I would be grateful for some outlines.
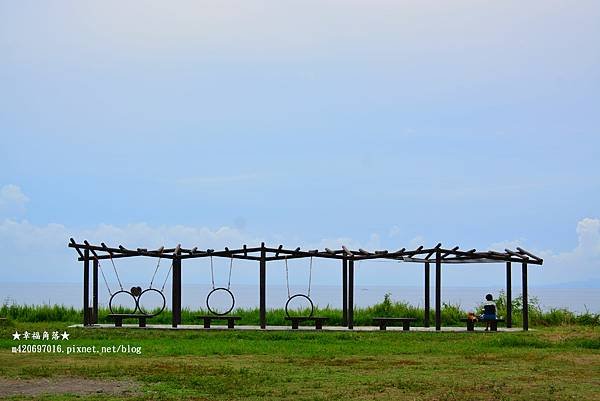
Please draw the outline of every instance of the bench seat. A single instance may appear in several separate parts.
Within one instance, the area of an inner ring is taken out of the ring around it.
[[[292,324],[292,329],[295,330],[299,328],[299,323],[301,322],[310,321],[314,321],[315,323],[315,329],[318,330],[322,330],[323,326],[323,322],[329,321],[329,317],[320,317],[298,316],[293,316],[291,317],[285,317],[285,320],[290,320]]]
[[[490,325],[490,330],[493,331],[497,331],[497,323],[500,322],[505,322],[505,319],[501,318],[493,319],[482,319],[476,318],[478,319],[461,318],[460,321],[462,322],[466,322],[467,326],[467,331],[474,331],[475,322],[476,323],[489,323]]]
[[[107,318],[114,320],[115,324],[115,327],[122,327],[122,323],[124,319],[137,319],[139,327],[146,327],[146,320],[152,317],[148,315],[142,314],[109,314]]]
[[[203,320],[203,328],[210,328],[213,320],[220,321],[218,320],[225,321],[226,319],[229,330],[235,328],[235,321],[242,319],[238,316],[229,316],[225,315],[221,316],[217,315],[200,315],[195,317]]]
[[[416,321],[416,318],[409,318],[387,317],[376,317],[372,319],[380,328],[380,330],[386,330],[387,326],[391,323],[397,322],[401,322],[404,331],[409,331],[411,322]]]

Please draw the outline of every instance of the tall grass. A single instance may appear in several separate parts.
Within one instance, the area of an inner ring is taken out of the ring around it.
[[[7,317],[12,320],[20,322],[55,322],[78,323],[82,321],[82,311],[76,308],[57,305],[18,305],[5,303],[0,308],[0,317]],[[416,319],[415,326],[422,326],[424,322],[424,309],[413,306],[405,302],[394,302],[387,293],[381,303],[365,308],[356,308],[354,312],[354,326],[373,325],[373,317],[411,317]],[[588,312],[580,314],[564,309],[553,309],[543,312],[536,298],[530,298],[529,303],[529,310],[530,326],[554,326],[571,324],[596,326],[600,325],[600,315]],[[447,326],[463,325],[459,320],[467,315],[459,306],[449,304],[442,304],[442,325]],[[239,308],[231,313],[242,318],[238,324],[247,325],[259,325],[259,308],[243,309]],[[314,315],[328,317],[328,325],[338,326],[342,325],[342,313],[340,309],[315,307]],[[267,324],[272,325],[288,325],[283,307],[267,311]],[[182,324],[196,324],[201,323],[196,316],[208,314],[207,310],[200,309],[196,310],[182,309]],[[519,327],[522,323],[522,297],[517,297],[513,302],[513,325]],[[154,324],[171,324],[172,311],[166,310],[149,321]],[[499,316],[506,316],[506,294],[500,293],[496,300]],[[108,308],[100,308],[99,313],[99,323],[110,323]],[[433,309],[430,314],[430,323],[434,322]]]

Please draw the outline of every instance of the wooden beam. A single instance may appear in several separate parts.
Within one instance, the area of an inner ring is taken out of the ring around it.
[[[462,264],[479,263],[484,264],[504,262],[509,261],[513,262],[522,263],[524,259],[518,258],[496,258],[489,256],[488,257],[476,258],[448,258],[442,259],[442,264]],[[403,257],[402,261],[406,262],[415,263],[424,263],[428,261],[428,259],[417,258],[407,257]],[[527,263],[532,264],[541,265],[541,262],[531,260]]]
[[[451,254],[459,249],[459,246],[457,246],[449,250],[448,250],[442,253],[442,258],[444,258]]]
[[[441,256],[439,250],[436,253],[436,302],[435,319],[436,331],[441,331],[441,269],[442,261]]]
[[[529,260],[529,257],[526,255],[518,253],[508,249],[505,249],[505,252],[510,255],[513,256],[520,258],[524,260]]]
[[[524,248],[517,247],[517,250],[522,253],[529,256],[530,257],[538,261],[542,261],[543,259],[523,249]]]
[[[424,316],[424,327],[430,327],[430,264],[431,263],[427,262],[423,265],[425,266],[424,271],[425,280],[424,285],[424,309],[425,307]]]
[[[349,263],[348,280],[348,328],[353,330],[354,322],[353,318],[354,314],[354,261],[355,260],[351,259],[347,262]]]
[[[98,279],[99,261],[96,259],[93,260],[92,277],[92,307],[93,313],[92,320],[92,324],[98,324]]]
[[[89,304],[89,261],[90,259],[89,254],[89,250],[85,248],[84,252],[83,271],[83,320],[84,327],[90,325],[90,317],[88,312]]]
[[[506,327],[511,329],[512,325],[512,269],[511,262],[506,262],[506,320]]]
[[[173,260],[172,265],[172,277],[171,275],[172,283],[172,327],[177,327],[181,322],[181,297],[182,283],[181,266],[181,259],[177,257],[180,252],[179,245],[178,245],[175,251],[176,256]]]
[[[522,307],[523,331],[527,331],[529,326],[528,313],[528,278],[527,263],[523,261],[522,266]]]
[[[260,325],[261,329],[266,329],[266,251],[264,248],[264,243],[262,243],[263,248],[261,251],[261,255],[259,265],[259,305],[260,309],[259,313],[260,321]]]
[[[70,244],[69,242],[68,246],[71,247],[75,248],[81,259],[82,258],[83,260],[84,256],[84,255],[79,248],[76,243],[74,239],[72,238],[70,238]]]
[[[437,250],[441,248],[442,244],[440,243],[438,243],[427,255],[424,259],[429,259],[433,254],[437,252]]]
[[[342,325],[347,327],[348,323],[348,260],[343,258],[342,263]]]

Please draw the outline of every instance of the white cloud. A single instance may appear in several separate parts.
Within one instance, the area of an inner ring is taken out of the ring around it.
[[[576,282],[593,280],[600,283],[600,219],[594,218],[584,218],[578,222],[576,229],[578,240],[577,246],[572,250],[558,253],[551,251],[538,251],[537,253],[544,258],[544,264],[542,268],[534,273],[536,279],[543,279],[544,282],[554,283],[567,282]]]
[[[518,247],[523,247],[523,241],[521,240],[504,240],[506,241],[502,241],[494,243],[490,245],[490,250],[492,250],[500,252],[504,252],[505,249],[509,249],[514,250]]]
[[[25,206],[29,199],[22,191],[20,187],[12,184],[8,184],[3,186],[0,190],[0,215],[8,216],[12,216],[23,213],[25,210]]]
[[[237,246],[244,244],[257,245],[260,241],[235,228],[225,227],[214,229],[203,227],[198,228],[180,225],[168,226],[154,226],[144,223],[132,224],[121,226],[102,224],[95,227],[81,230],[69,228],[61,224],[35,225],[25,220],[21,221],[7,219],[0,223],[0,251],[4,255],[0,268],[3,273],[3,281],[71,282],[80,280],[80,265],[76,260],[76,254],[74,250],[67,247],[68,239],[73,236],[79,243],[86,239],[93,243],[105,242],[110,246],[122,245],[128,248],[156,248],[162,245],[172,247],[180,243],[185,247],[218,248]],[[119,260],[118,264],[130,266],[124,274],[125,280],[136,280],[134,275],[148,273],[139,269],[147,268],[148,259],[141,259],[132,263]]]
[[[245,244],[254,246],[265,240],[269,244],[284,243],[288,246],[301,246],[305,249],[339,248],[344,245],[352,249],[362,248],[373,250],[382,248],[380,236],[374,232],[366,241],[358,241],[349,237],[327,238],[311,243],[291,242],[283,238],[260,238],[239,229],[226,226],[214,228],[173,225],[154,226],[147,223],[130,224],[121,226],[104,224],[84,229],[73,229],[60,224],[37,225],[24,220],[6,219],[0,223],[0,251],[4,256],[0,267],[4,281],[77,282],[81,280],[81,265],[76,260],[76,253],[67,247],[69,236],[81,241],[86,239],[94,243],[104,242],[113,246],[121,244],[128,248],[154,248],[163,245],[170,247],[180,243],[185,247],[213,248],[236,247]],[[600,219],[586,218],[578,222],[576,230],[579,242],[573,250],[563,252],[543,251],[532,247],[531,251],[544,258],[544,265],[540,268],[532,266],[530,270],[530,284],[534,286],[573,281],[598,280],[600,276]],[[478,265],[449,270],[444,279],[444,285],[503,285],[503,268],[483,269]],[[398,265],[392,264],[383,277],[374,270],[365,271],[364,284],[383,284],[392,280],[407,283],[421,278],[419,266],[403,266],[401,275],[392,279],[391,274],[397,274]],[[148,275],[148,259],[141,258],[135,261],[122,259],[117,262],[122,268],[125,281],[135,281]],[[186,281],[191,282],[205,282],[206,268],[186,269]],[[240,282],[255,283],[256,271],[250,268],[238,270]],[[523,239],[492,244],[491,249],[513,248],[523,245]],[[325,284],[335,284],[338,278],[335,272],[319,274],[318,280]],[[407,244],[397,244],[408,247],[423,244],[423,238],[417,237]],[[191,266],[204,266],[202,261],[186,262]],[[12,189],[6,192],[15,195],[21,193]],[[388,266],[383,262],[374,266],[383,268]],[[515,285],[519,286],[519,280],[515,278]],[[15,196],[25,202],[26,198]]]

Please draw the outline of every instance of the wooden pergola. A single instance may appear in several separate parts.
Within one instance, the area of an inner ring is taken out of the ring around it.
[[[369,251],[363,249],[351,250],[344,246],[339,249],[303,250],[299,247],[292,249],[284,248],[282,244],[275,248],[267,247],[264,243],[256,247],[243,246],[236,249],[226,247],[222,250],[177,247],[152,250],[143,248],[129,249],[122,246],[109,247],[103,243],[94,246],[87,241],[78,244],[72,237],[68,246],[75,249],[79,256],[78,260],[83,262],[83,285],[84,325],[98,323],[98,272],[99,260],[136,257],[148,257],[168,259],[172,260],[171,296],[172,326],[176,327],[181,324],[182,262],[187,259],[210,257],[221,257],[257,261],[259,265],[259,290],[260,328],[266,328],[266,278],[267,262],[289,259],[314,258],[336,259],[341,261],[342,279],[342,323],[350,329],[354,328],[354,270],[355,262],[363,260],[382,259],[413,263],[421,263],[424,267],[424,327],[430,327],[430,266],[435,263],[435,329],[441,331],[441,319],[442,265],[447,264],[480,263],[506,263],[507,327],[512,327],[512,263],[521,264],[523,330],[528,330],[528,265],[543,265],[543,259],[519,247],[514,251],[506,248],[504,252],[471,250],[464,251],[457,246],[451,249],[443,248],[441,242],[430,248],[420,246],[411,250],[404,248],[394,251],[383,250]],[[90,262],[92,262],[92,307],[88,313],[89,306]]]

